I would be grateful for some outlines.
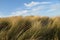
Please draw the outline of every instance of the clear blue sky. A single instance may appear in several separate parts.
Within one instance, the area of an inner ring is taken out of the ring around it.
[[[0,17],[11,16],[19,16],[20,15],[24,16],[31,15],[35,15],[48,16],[60,16],[60,0],[0,0]]]

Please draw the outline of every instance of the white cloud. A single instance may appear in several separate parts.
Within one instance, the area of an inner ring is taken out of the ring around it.
[[[50,12],[55,11],[60,9],[60,4],[57,3],[55,4],[50,5],[50,7],[48,11],[46,12]]]
[[[34,8],[32,8],[32,11],[39,11],[45,9],[45,7],[43,6],[38,6]]]
[[[27,11],[29,10],[21,10],[23,11],[18,11],[12,12],[10,16],[13,16],[24,15],[29,12]]]
[[[40,2],[40,4],[51,4],[51,2]]]
[[[33,1],[30,3],[25,3],[23,4],[27,7],[31,7],[39,4],[39,2],[33,2]]]
[[[31,3],[25,3],[23,4],[27,7],[31,7],[42,4],[50,4],[52,2],[36,2],[32,1]]]
[[[21,11],[16,11],[11,13],[11,15],[10,16],[18,16],[18,15],[22,15],[23,16],[23,15],[38,15],[40,13],[40,10],[44,10],[45,9],[45,6],[39,4],[49,4],[50,2],[34,2],[32,1],[31,3],[24,3],[24,5],[28,8],[28,7],[34,7],[28,10],[26,9]],[[36,6],[35,8],[34,6]],[[38,5],[38,6],[37,5]]]
[[[60,8],[60,4],[53,4],[52,6],[51,4],[51,9],[55,9],[56,10]]]
[[[46,12],[50,12],[55,11],[55,9],[50,9]]]
[[[49,15],[45,13],[55,12],[54,11],[59,9],[60,7],[58,4],[51,4],[53,2],[33,2],[33,1],[30,3],[24,3],[25,7],[26,6],[25,10],[18,11],[12,12],[10,16],[16,16],[20,15],[24,16],[29,15]],[[33,7],[32,8],[28,10],[27,8],[29,7]],[[45,4],[49,4],[50,5],[43,5]],[[38,5],[38,6],[37,7],[37,5]]]
[[[56,3],[48,2],[35,2],[33,1],[29,3],[24,3],[25,8],[24,9],[20,8],[17,8],[16,11],[10,13],[12,14],[8,16],[16,16],[23,15],[21,16],[32,15],[50,15],[46,13],[54,12],[56,11],[57,12],[56,10],[60,9],[60,3]],[[3,15],[0,11],[0,17],[4,16]],[[49,4],[47,5],[44,4]],[[26,8],[31,8],[29,9]],[[52,14],[53,13],[51,13],[51,14]]]
[[[4,13],[0,12],[0,17],[4,16],[2,14]]]

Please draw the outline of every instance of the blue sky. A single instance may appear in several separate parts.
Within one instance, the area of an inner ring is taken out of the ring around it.
[[[41,16],[51,16],[49,17],[54,16],[60,16],[60,0],[0,0],[0,17],[4,17],[13,16],[21,16],[19,15],[26,16],[34,15]]]

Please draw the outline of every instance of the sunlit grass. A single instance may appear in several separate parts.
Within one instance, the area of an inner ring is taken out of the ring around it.
[[[0,40],[60,40],[60,17],[56,17],[52,18],[47,17],[33,16],[28,16],[24,17],[20,16],[16,16],[14,17],[0,18]]]

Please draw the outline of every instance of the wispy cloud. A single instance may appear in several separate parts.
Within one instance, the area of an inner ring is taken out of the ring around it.
[[[18,11],[12,12],[10,16],[14,16],[23,15],[29,12],[27,11],[29,10],[21,10],[23,11]]]
[[[25,3],[23,4],[27,7],[31,7],[35,6],[39,4],[39,2],[35,2],[33,1],[30,3]]]
[[[60,9],[60,3],[55,3],[57,4],[51,4],[48,11],[46,12],[49,12],[56,11]]]
[[[40,4],[51,4],[51,2],[40,2]]]
[[[57,4],[52,4],[51,7],[51,9],[55,9],[56,10],[60,8],[60,3],[55,3]]]
[[[53,15],[51,14],[55,14],[56,11],[57,13],[56,9],[57,11],[60,7],[60,3],[55,3],[57,4],[50,2],[36,2],[32,1],[31,3],[24,3],[24,5],[26,8],[22,10],[18,11],[12,12],[10,16],[14,16],[23,15],[21,16],[25,15],[23,16],[30,15],[46,15],[50,16],[49,14]],[[26,9],[29,7],[33,7],[29,9],[30,10]],[[44,5],[47,4],[49,5]],[[50,13],[51,12],[53,13]],[[48,14],[47,14],[47,13],[48,13]]]
[[[3,17],[3,13],[1,11],[0,13],[0,17]]]
[[[36,2],[32,1],[31,3],[25,3],[23,4],[27,7],[31,7],[42,4],[50,4],[52,2]]]

